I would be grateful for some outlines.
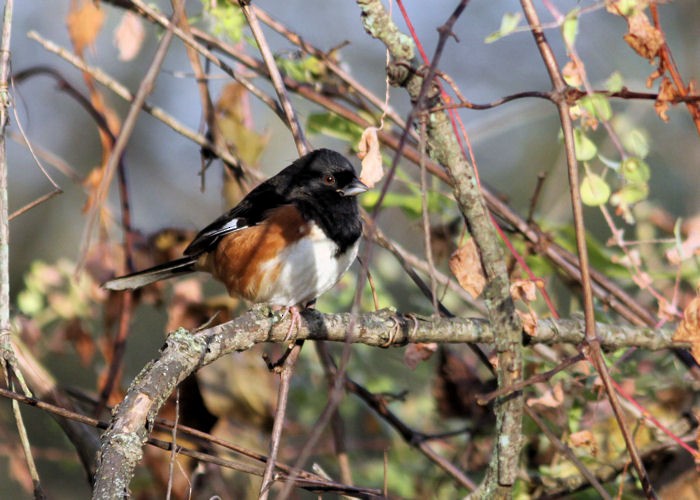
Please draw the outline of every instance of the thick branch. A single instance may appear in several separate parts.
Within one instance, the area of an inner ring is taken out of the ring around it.
[[[278,316],[269,314],[265,308],[256,308],[230,322],[192,334],[181,328],[169,336],[158,359],[149,364],[133,382],[124,400],[116,410],[110,428],[103,436],[93,497],[103,499],[120,497],[125,493],[157,413],[161,406],[180,381],[198,369],[231,352],[247,350],[261,342],[284,342],[289,329],[289,320],[280,321]],[[356,316],[352,342],[381,347],[398,346],[411,342],[494,343],[494,335],[488,323],[482,319],[425,319],[388,310]],[[600,324],[598,328],[601,345],[607,348],[620,348],[634,346],[647,349],[659,349],[685,346],[672,340],[672,332],[635,327],[617,327]],[[304,323],[298,328],[297,339],[325,340],[345,342],[351,314],[322,314],[316,311],[308,310],[303,313]],[[557,343],[562,342],[579,344],[584,338],[583,320],[542,320],[538,325],[537,336],[531,338],[533,342]]]

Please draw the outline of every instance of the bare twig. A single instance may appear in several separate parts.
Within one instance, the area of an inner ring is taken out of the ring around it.
[[[301,352],[303,345],[303,341],[298,341],[291,349],[280,370],[280,383],[278,391],[277,406],[275,413],[274,422],[270,440],[270,449],[260,488],[259,499],[264,500],[268,498],[273,483],[275,479],[274,475],[275,465],[276,461],[286,416],[286,410],[288,399],[291,380],[297,360]]]
[[[241,8],[247,20],[267,68],[269,72],[270,78],[286,118],[286,123],[290,130],[294,139],[297,150],[300,156],[309,152],[309,146],[302,128],[290,100],[282,77],[276,64],[272,53],[263,33],[256,14],[256,10],[249,5],[249,1],[240,1]]]
[[[45,39],[35,31],[30,31],[27,36],[41,44],[45,49],[57,55],[85,73],[91,74],[95,80],[109,89],[121,98],[129,102],[133,102],[134,96],[127,88],[99,68],[87,64],[70,52],[54,43]],[[211,142],[202,134],[196,132],[184,125],[162,109],[144,101],[143,110],[162,122],[176,132],[191,140],[200,146],[211,151],[229,165],[234,165],[238,162],[226,149]]]
[[[560,453],[564,454],[576,467],[580,471],[582,475],[598,493],[600,497],[606,500],[610,500],[610,496],[600,483],[593,473],[587,468],[568,446],[564,443],[548,428],[546,423],[540,418],[534,410],[525,404],[524,410],[527,416],[531,418],[547,437]]]
[[[10,48],[13,6],[13,0],[7,0],[3,11],[2,28],[0,43],[0,362],[6,383],[14,390],[15,382],[13,375],[17,375],[20,384],[26,395],[30,394],[18,368],[16,357],[11,344],[10,315],[9,247],[8,170],[6,143],[6,133],[12,101],[9,89],[10,67]],[[35,499],[43,499],[44,495],[22,416],[17,402],[13,401],[12,408],[28,471],[33,483]]]
[[[600,376],[624,438],[632,461],[641,481],[645,494],[650,498],[657,498],[640,457],[634,440],[625,422],[623,413],[600,348],[600,343],[596,333],[596,328],[591,275],[586,240],[586,233],[582,205],[580,197],[579,176],[574,143],[573,128],[568,104],[564,96],[567,86],[561,74],[554,54],[540,26],[539,17],[531,0],[521,0],[521,5],[530,26],[537,45],[555,91],[560,97],[556,100],[563,132],[568,171],[570,194],[572,205],[582,285],[586,335],[587,353]]]

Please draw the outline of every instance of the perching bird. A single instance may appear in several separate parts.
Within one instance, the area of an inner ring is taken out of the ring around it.
[[[182,258],[106,282],[103,287],[113,290],[133,289],[158,281],[197,271],[208,272],[225,285],[230,295],[240,297],[254,303],[261,303],[288,308],[292,311],[293,319],[298,319],[298,307],[304,307],[333,286],[356,259],[362,228],[356,196],[368,189],[358,178],[350,162],[343,155],[327,149],[318,149],[302,157],[254,189],[235,207],[201,230],[185,250]]]

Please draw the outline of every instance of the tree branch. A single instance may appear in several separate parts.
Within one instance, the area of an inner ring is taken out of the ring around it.
[[[259,343],[270,342],[283,343],[289,329],[289,319],[282,321],[263,307],[258,307],[230,322],[195,333],[180,328],[169,336],[158,358],[147,365],[135,379],[122,403],[116,409],[108,431],[103,435],[95,483],[94,498],[105,499],[119,497],[125,493],[159,409],[176,386],[191,373],[231,352],[247,350]],[[484,319],[444,318],[430,319],[400,314],[389,309],[355,316],[355,334],[351,341],[378,347],[401,346],[409,342],[494,343],[494,332]],[[660,349],[686,346],[672,340],[672,332],[647,328],[598,324],[598,330],[601,346],[612,349],[634,346],[645,349]],[[352,314],[322,314],[317,311],[307,310],[303,313],[304,323],[298,327],[297,339],[322,340],[346,342],[347,326]],[[584,340],[584,321],[577,319],[563,320],[543,320],[538,324],[537,335],[530,340],[550,344],[563,342],[577,344]]]

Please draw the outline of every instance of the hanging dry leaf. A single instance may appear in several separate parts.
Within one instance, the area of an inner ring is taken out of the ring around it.
[[[687,342],[691,344],[691,354],[697,362],[700,362],[700,297],[696,296],[683,311],[683,317],[673,336],[673,341]]]
[[[374,187],[382,178],[384,174],[379,141],[377,134],[378,130],[376,127],[368,127],[363,132],[358,147],[358,156],[362,161],[362,168],[360,178],[361,181],[370,188]]]
[[[667,113],[670,104],[678,95],[676,88],[668,77],[663,77],[661,81],[657,98],[654,104],[654,108],[657,114],[664,122],[668,122],[669,120]]]
[[[598,451],[597,443],[595,437],[591,431],[587,430],[583,430],[571,434],[569,437],[569,443],[572,447],[577,448],[583,447],[587,448],[592,456],[596,456]]]
[[[628,33],[624,35],[624,39],[633,50],[643,57],[651,62],[658,54],[664,43],[663,34],[649,22],[649,19],[643,11],[640,10],[635,12],[627,18],[628,24]]]
[[[559,382],[553,387],[549,389],[539,398],[530,398],[526,401],[528,405],[533,405],[549,408],[558,408],[564,401],[564,394],[561,382]]]
[[[533,337],[537,335],[537,327],[538,319],[536,313],[532,310],[526,312],[515,309],[520,319],[523,330],[528,335]]]
[[[421,362],[428,359],[437,351],[438,345],[437,343],[412,343],[407,346],[404,353],[404,362],[409,369],[414,370]]]
[[[105,17],[104,13],[96,3],[91,0],[72,1],[71,10],[67,17],[67,26],[71,41],[77,54],[81,55],[86,47],[93,44],[102,27]]]
[[[530,280],[513,280],[510,286],[510,293],[514,301],[521,300],[526,303],[535,302],[537,295],[537,287],[535,282]]]
[[[460,284],[473,298],[477,298],[481,293],[486,283],[486,279],[482,268],[479,254],[473,239],[468,239],[464,245],[456,250],[451,256],[449,262],[450,269]]]
[[[140,16],[130,11],[126,11],[119,24],[114,31],[113,42],[118,51],[118,59],[121,61],[130,61],[138,55],[145,39],[145,30]]]

